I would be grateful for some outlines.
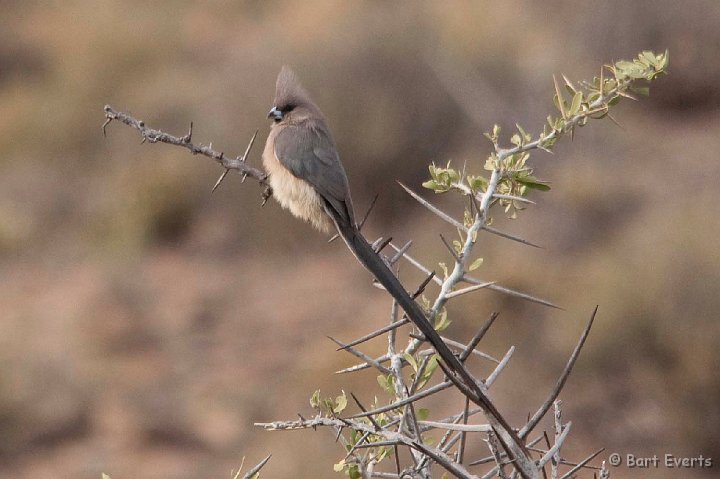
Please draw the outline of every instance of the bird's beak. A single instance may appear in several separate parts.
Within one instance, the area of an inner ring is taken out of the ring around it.
[[[268,116],[268,118],[272,118],[274,120],[282,120],[283,116],[283,112],[276,107],[274,107],[269,111]]]

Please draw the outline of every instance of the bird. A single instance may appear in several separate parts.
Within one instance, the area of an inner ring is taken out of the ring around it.
[[[501,441],[512,448],[511,442],[524,447],[511,428],[499,413],[475,379],[471,376],[435,330],[424,311],[413,299],[387,264],[362,235],[357,224],[347,176],[326,119],[290,67],[283,66],[277,78],[275,96],[268,118],[273,122],[262,155],[262,160],[274,198],[295,216],[311,224],[319,231],[328,233],[335,229],[355,257],[392,296],[433,347],[443,362],[473,394],[471,399],[483,408]]]

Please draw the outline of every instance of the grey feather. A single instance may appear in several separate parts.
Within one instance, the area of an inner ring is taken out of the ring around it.
[[[331,208],[349,225],[353,225],[354,221],[347,177],[332,139],[323,124],[318,125],[313,122],[305,122],[300,125],[287,125],[278,132],[274,144],[276,157],[293,175],[310,183]]]

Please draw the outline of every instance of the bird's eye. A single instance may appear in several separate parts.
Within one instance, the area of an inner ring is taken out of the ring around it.
[[[295,105],[293,104],[289,104],[287,105],[286,105],[280,110],[284,113],[286,113],[292,111],[295,107]]]

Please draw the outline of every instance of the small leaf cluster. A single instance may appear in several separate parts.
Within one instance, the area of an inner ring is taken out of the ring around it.
[[[362,475],[358,457],[351,453],[333,466],[335,472],[343,472],[352,479],[360,479]],[[350,453],[357,444],[362,440],[368,445],[384,440],[382,437],[372,434],[365,437],[366,433],[360,430],[350,428],[349,435],[345,444],[346,453]],[[369,449],[368,451],[374,462],[379,463],[389,456],[393,455],[393,448],[381,445]],[[391,421],[390,417],[383,413],[373,415],[376,424],[382,428]],[[371,406],[372,409],[379,407],[377,398]],[[366,423],[370,424],[369,419]]]
[[[444,193],[456,187],[461,178],[461,174],[450,166],[452,162],[448,162],[446,167],[438,167],[433,164],[429,165],[429,170],[431,179],[423,183],[423,187],[431,189],[437,193]]]
[[[437,332],[441,332],[445,330],[450,325],[452,321],[448,318],[447,309],[443,308],[435,315],[434,324],[434,328]],[[430,311],[432,309],[431,306],[430,301],[424,294],[420,298],[423,306],[426,311]],[[446,278],[448,274],[447,265],[444,263],[439,263],[440,268],[444,270]]]
[[[665,74],[669,63],[669,53],[666,49],[665,53],[656,54],[651,51],[643,51],[637,58],[632,61],[617,61],[614,66],[610,67],[618,81],[637,80],[643,79],[647,81],[651,81],[660,75]]]
[[[335,417],[346,409],[348,404],[348,399],[344,390],[341,394],[335,397],[322,397],[320,390],[316,390],[310,398],[310,404],[312,408],[319,412],[319,414]],[[361,470],[356,457],[350,455],[334,465],[335,472],[343,472],[352,479],[357,479],[361,478]],[[349,437],[345,447],[347,452],[350,452],[353,448],[363,437],[365,433],[360,430],[349,428]],[[382,461],[393,450],[383,446],[379,446],[373,449],[373,457],[376,462]],[[385,414],[381,413],[373,416],[375,422],[382,427],[392,420]],[[371,435],[363,440],[367,443],[371,443],[383,440],[380,436]],[[377,397],[372,406],[372,410],[378,407]],[[369,419],[365,419],[366,424],[371,424]]]
[[[313,394],[310,399],[310,406],[322,414],[333,416],[340,413],[346,409],[348,402],[346,394],[343,390],[342,394],[334,398],[327,397],[325,398],[321,397],[319,388]]]
[[[574,136],[575,128],[584,126],[591,119],[599,119],[609,116],[609,110],[624,97],[634,99],[632,93],[647,95],[650,89],[640,82],[648,82],[666,73],[669,62],[669,52],[657,54],[650,51],[644,51],[631,61],[622,60],[601,68],[599,76],[576,85],[563,75],[563,88],[556,79],[553,102],[560,115],[549,115],[541,133],[535,138],[518,124],[510,139],[510,147],[501,146],[501,128],[497,125],[484,135],[493,143],[495,151],[490,154],[484,165],[485,171],[501,173],[493,192],[502,197],[494,200],[491,205],[499,203],[513,219],[518,211],[523,210],[522,203],[511,197],[523,198],[531,190],[548,191],[550,186],[536,177],[528,163],[531,150],[540,149],[551,152],[558,139],[567,134]],[[454,169],[449,162],[444,168],[433,164],[429,166],[430,178],[423,186],[439,194],[454,190],[477,198],[488,190],[490,177],[480,174],[467,174]]]
[[[639,82],[648,82],[666,73],[669,60],[669,52],[657,54],[650,51],[644,51],[633,61],[622,60],[601,69],[600,75],[589,82],[585,81],[576,86],[563,75],[565,91],[571,96],[570,100],[566,99],[556,80],[554,102],[560,113],[559,117],[549,116],[540,139],[540,148],[550,149],[559,136],[567,132],[574,133],[575,126],[584,126],[589,119],[600,119],[609,115],[609,110],[623,98],[635,99],[629,92],[645,95],[649,95],[649,88]]]
[[[528,152],[523,151],[510,154],[502,158],[496,153],[492,153],[487,160],[484,168],[488,171],[499,170],[504,172],[494,191],[503,195],[525,197],[530,189],[542,191],[548,191],[550,186],[533,175],[533,170],[528,166],[527,161],[530,156]],[[490,181],[485,176],[479,175],[466,174],[452,167],[449,161],[445,167],[439,167],[433,164],[429,165],[429,170],[431,178],[423,183],[423,187],[430,189],[438,194],[456,190],[466,195],[471,195],[477,198],[486,192]],[[511,140],[521,146],[531,140],[531,136],[524,132],[518,124],[518,128],[522,135],[514,134]],[[504,206],[506,212],[512,208],[516,210],[523,210],[521,202],[503,199],[499,202]],[[466,209],[465,226],[469,227],[474,222],[473,215]],[[496,124],[494,131],[498,133],[502,130]],[[456,248],[456,252],[460,254],[461,248]]]
[[[353,455],[349,455],[341,460],[333,466],[334,472],[343,472],[351,479],[360,479],[362,476],[360,465],[357,458]],[[365,433],[361,431],[353,429],[349,435],[349,441],[345,446],[347,452],[350,452],[359,441],[364,438],[364,443],[369,444],[383,440],[381,437],[372,434],[365,438]],[[372,455],[374,462],[379,463],[389,456],[393,455],[393,448],[386,446],[378,446],[373,448]],[[386,418],[382,419],[377,423],[382,427],[388,422]]]
[[[415,381],[418,374],[422,374],[417,381],[417,389],[420,389],[424,387],[432,376],[438,365],[438,358],[437,354],[431,356],[427,363],[422,371],[415,357],[409,353],[405,353],[404,358],[412,368],[414,372],[411,376],[411,380]],[[427,419],[427,411],[425,408],[425,417],[420,417],[419,419]],[[418,413],[423,410],[421,408]]]

